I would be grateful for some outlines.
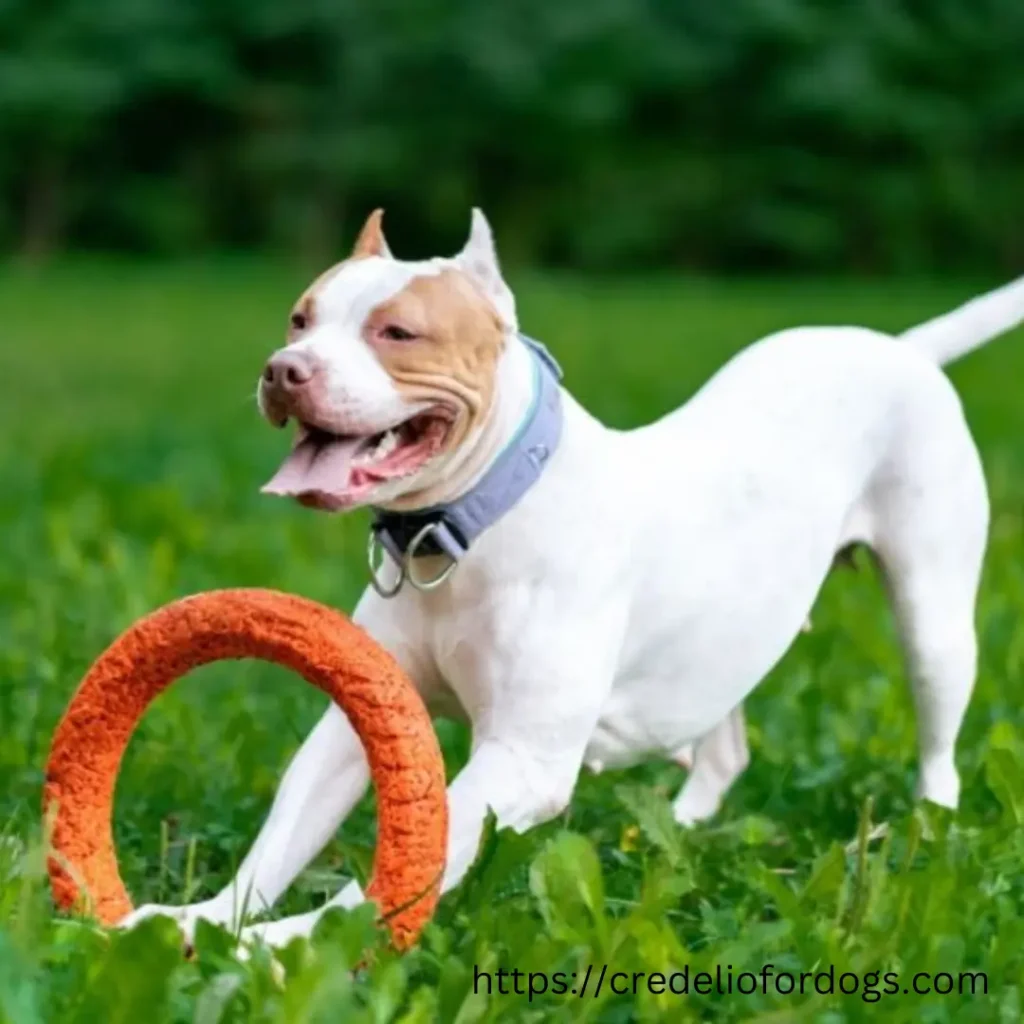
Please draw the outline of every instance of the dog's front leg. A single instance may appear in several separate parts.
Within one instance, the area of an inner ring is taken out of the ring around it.
[[[186,906],[145,905],[126,917],[120,925],[128,928],[142,919],[159,914],[175,918],[190,938],[199,919],[236,927],[247,917],[268,910],[325,844],[365,792],[370,780],[363,746],[344,713],[335,704],[330,706],[289,764],[260,833],[233,880],[212,899]],[[432,672],[412,640],[401,602],[388,603],[368,588],[352,617],[393,654],[421,691],[430,683]]]
[[[495,812],[499,827],[509,827],[521,832],[555,817],[568,805],[582,761],[582,747],[568,753],[540,752],[523,743],[493,738],[480,742],[466,766],[449,787],[449,834],[447,863],[441,886],[443,894],[461,881],[476,856],[488,810]],[[308,936],[323,913],[334,907],[352,908],[363,901],[363,892],[354,882],[320,908],[308,913],[252,926],[243,931],[243,940],[258,937],[271,946],[280,946],[297,936]]]
[[[618,616],[606,622],[596,613],[576,630],[571,630],[555,614],[536,616],[533,629],[520,625],[509,646],[488,653],[488,663],[496,675],[477,691],[479,699],[474,716],[474,746],[471,758],[449,787],[449,834],[446,869],[441,883],[442,894],[459,883],[475,858],[489,809],[494,811],[499,826],[522,831],[557,816],[569,803],[587,746],[611,684],[621,630]],[[259,938],[275,947],[297,936],[310,934],[323,912],[334,907],[351,908],[364,900],[360,888],[352,883],[319,910],[244,930],[243,939]]]
[[[480,743],[464,770],[455,779],[450,789],[450,827],[447,864],[442,883],[442,892],[447,892],[461,881],[475,858],[488,812],[493,810],[499,828],[511,828],[519,833],[554,818],[568,806],[582,762],[583,748],[554,752],[535,749],[529,744],[495,738]]]
[[[276,794],[270,813],[234,880],[212,899],[186,906],[144,905],[125,918],[120,927],[130,927],[147,917],[164,914],[177,920],[189,938],[200,919],[233,927],[246,917],[270,908],[304,867],[316,855],[364,793],[370,780],[363,747],[343,712],[332,704],[292,759]]]

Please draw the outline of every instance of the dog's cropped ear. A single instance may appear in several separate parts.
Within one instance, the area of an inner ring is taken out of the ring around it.
[[[387,258],[393,258],[383,233],[382,227],[383,209],[378,207],[369,215],[355,243],[350,258],[356,259],[376,256]]]
[[[454,259],[457,266],[474,280],[494,305],[507,327],[517,329],[515,300],[502,275],[499,264],[492,231],[486,218],[480,208],[473,208],[470,235],[463,249]]]

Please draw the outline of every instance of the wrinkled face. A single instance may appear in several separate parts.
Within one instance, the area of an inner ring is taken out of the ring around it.
[[[380,504],[423,488],[440,473],[455,454],[478,434],[492,407],[497,363],[505,344],[511,298],[500,279],[488,228],[480,215],[474,215],[474,232],[464,252],[454,258],[409,263],[392,259],[384,241],[378,212],[370,217],[351,257],[321,276],[302,295],[292,311],[287,344],[268,361],[257,395],[263,415],[277,426],[296,423],[295,446],[263,491],[295,498],[306,506],[334,512],[364,504]]]

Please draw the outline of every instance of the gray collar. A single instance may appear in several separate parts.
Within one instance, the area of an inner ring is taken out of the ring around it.
[[[418,590],[428,590],[440,585],[450,574],[478,536],[510,510],[539,478],[545,465],[559,443],[562,427],[560,392],[561,369],[555,359],[540,342],[521,334],[520,338],[534,355],[534,394],[532,406],[518,432],[475,486],[454,501],[411,512],[394,512],[375,508],[369,550],[371,581],[382,597],[396,594],[407,577]],[[451,563],[435,579],[423,581],[414,574],[410,564],[417,556],[448,555]],[[380,547],[387,551],[400,570],[398,582],[388,589],[379,582],[373,563]]]

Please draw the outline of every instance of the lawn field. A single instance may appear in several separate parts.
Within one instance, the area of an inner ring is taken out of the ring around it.
[[[178,596],[213,587],[255,585],[293,591],[350,611],[363,587],[366,513],[327,518],[258,494],[288,442],[259,419],[253,397],[261,362],[280,343],[289,306],[310,275],[283,263],[225,260],[161,266],[104,261],[62,264],[41,272],[6,268],[0,280],[0,1022],[457,1021],[510,1020],[1019,1021],[1024,1002],[1024,331],[1001,339],[951,369],[983,455],[993,500],[991,541],[979,611],[981,674],[961,739],[962,810],[955,816],[913,804],[916,756],[911,701],[879,582],[870,566],[832,573],[804,634],[748,703],[753,762],[713,823],[686,832],[673,825],[667,801],[684,776],[666,763],[581,779],[573,804],[560,820],[522,837],[491,833],[468,882],[445,898],[418,948],[401,958],[386,950],[366,912],[328,915],[312,945],[299,941],[280,954],[284,981],[264,950],[240,964],[227,933],[201,928],[196,959],[184,960],[174,926],[160,919],[120,936],[53,914],[45,881],[39,799],[49,737],[74,687],[93,658],[134,618]],[[852,322],[898,331],[1000,282],[717,282],[689,279],[600,280],[522,275],[516,282],[523,328],[546,341],[563,363],[569,388],[606,422],[623,427],[643,423],[685,400],[733,352],[770,330],[799,323]],[[254,662],[197,671],[158,700],[132,740],[118,790],[116,833],[124,876],[136,901],[189,902],[221,887],[255,836],[284,765],[323,708],[324,698],[286,673]],[[369,797],[277,909],[279,914],[312,908],[353,876],[365,880],[373,848],[374,810]],[[554,971],[583,978],[589,964],[625,975],[597,992],[555,994]],[[696,973],[757,975],[753,995],[696,989]],[[474,993],[474,971],[520,970],[519,994]],[[444,721],[439,726],[450,773],[466,759],[468,735]],[[689,969],[688,995],[647,978],[680,971]],[[548,992],[528,997],[525,972],[548,972]],[[794,975],[796,992],[771,979],[763,992],[761,970]],[[951,993],[918,995],[910,989],[918,971],[936,976],[916,981]],[[353,974],[368,945],[377,953]]]

